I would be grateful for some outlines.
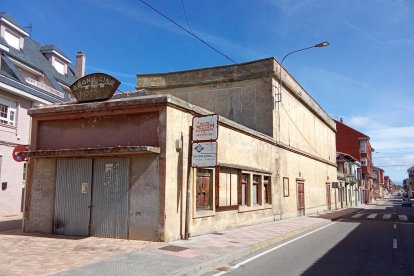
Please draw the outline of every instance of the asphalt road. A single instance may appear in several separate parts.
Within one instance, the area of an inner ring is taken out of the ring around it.
[[[401,197],[395,197],[380,202],[378,205],[371,205],[358,214],[353,214],[318,230],[301,237],[282,243],[267,249],[258,256],[256,254],[237,261],[229,265],[228,272],[220,272],[226,275],[366,275],[414,275],[414,220],[414,208],[401,207]]]

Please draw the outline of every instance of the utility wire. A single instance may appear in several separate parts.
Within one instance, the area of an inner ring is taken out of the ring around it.
[[[186,11],[184,4],[184,0],[181,0],[181,2],[183,10],[187,23],[188,26],[190,31],[192,32],[190,33],[194,33],[190,25]]]
[[[143,0],[138,0],[142,3],[157,13],[161,16],[175,25],[187,33],[194,37],[206,46],[227,59],[228,60],[237,65],[239,63],[224,53],[219,50],[215,47],[205,41],[200,37],[191,31],[187,29],[172,19],[155,8],[145,1]],[[264,82],[277,89],[279,88],[266,80],[260,77],[260,79]],[[252,73],[253,75],[257,74],[252,71],[246,68],[241,67],[242,70]]]

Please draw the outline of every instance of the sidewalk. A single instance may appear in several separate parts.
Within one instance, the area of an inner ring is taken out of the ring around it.
[[[59,275],[198,275],[226,265],[235,260],[281,241],[320,227],[347,214],[358,212],[362,208],[349,208],[334,212],[270,222],[194,237],[188,240],[181,240],[170,242],[150,242],[109,239],[69,237],[51,235],[45,236],[36,236],[19,233],[19,230],[0,232],[0,275],[20,275],[28,272],[40,275],[45,275],[55,273]],[[17,257],[19,263],[14,262]]]

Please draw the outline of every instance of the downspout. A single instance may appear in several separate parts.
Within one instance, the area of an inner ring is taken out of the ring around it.
[[[188,240],[190,233],[189,234],[190,220],[190,211],[191,187],[191,172],[192,142],[193,137],[192,136],[193,128],[191,125],[189,128],[189,134],[188,151],[188,155],[187,160],[188,158],[187,178],[187,187],[186,204],[185,223],[185,227],[184,240]]]

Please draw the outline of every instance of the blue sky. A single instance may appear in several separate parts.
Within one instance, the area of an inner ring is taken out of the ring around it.
[[[412,66],[414,62],[414,2],[409,0],[335,0],[304,0],[300,1],[280,0],[249,1],[245,0],[183,0],[191,28],[200,37],[239,63],[273,56],[279,60],[290,51],[310,46],[325,40],[331,42],[329,47],[308,50],[289,56],[283,65],[320,105],[335,119],[343,118],[346,124],[370,136],[374,149],[374,165],[381,166],[394,182],[398,182],[407,177],[406,169],[414,164],[414,108],[412,92],[414,82]],[[32,24],[32,38],[43,44],[52,43],[61,48],[74,62],[77,50],[85,50],[87,61],[87,73],[104,72],[112,75],[122,82],[121,91],[133,90],[136,82],[136,74],[174,71],[229,64],[229,61],[161,17],[138,0],[97,0],[67,1],[37,0],[30,4],[25,0],[1,0],[0,11],[7,11],[22,25]],[[181,0],[145,0],[149,3],[188,29]]]

